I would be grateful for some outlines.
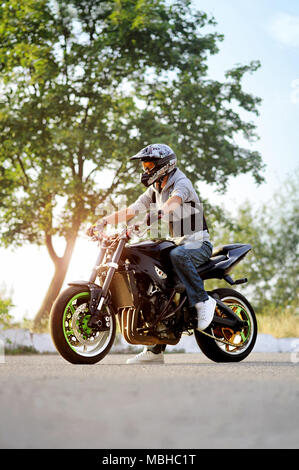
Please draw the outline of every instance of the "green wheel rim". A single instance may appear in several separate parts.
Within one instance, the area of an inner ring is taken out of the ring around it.
[[[90,292],[80,292],[70,299],[65,307],[62,318],[63,334],[68,346],[78,355],[86,357],[94,357],[103,351],[107,346],[111,338],[113,331],[113,323],[111,318],[109,330],[102,331],[98,330],[93,330],[87,325],[91,315],[88,312],[88,305],[87,303],[90,296]],[[76,304],[79,298],[83,302],[78,306]],[[107,315],[110,315],[109,309],[106,307],[107,311]]]
[[[90,292],[81,292],[70,299],[65,308],[63,316],[63,330],[64,336],[67,342],[71,349],[77,352],[76,350],[71,343],[69,339],[69,338],[73,333],[72,329],[68,330],[66,328],[67,317],[70,315],[69,310],[71,313],[71,317],[75,312],[76,308],[72,305],[77,299],[84,298],[88,298],[90,294],[88,293]]]
[[[240,318],[244,320],[244,318],[242,318],[241,313],[243,313],[243,314],[246,318],[248,326],[248,331],[246,337],[244,334],[244,330],[243,330],[240,332],[242,337],[243,343],[249,338],[251,331],[251,322],[247,312],[245,308],[238,304],[230,304],[230,307],[236,307],[236,311],[235,309],[234,311]]]
[[[250,345],[252,339],[254,335],[253,322],[250,311],[245,303],[238,298],[231,296],[226,296],[220,300],[224,301],[235,313],[235,314],[247,322],[247,325],[238,332],[241,339],[241,343],[229,346],[216,341],[218,347],[223,350],[227,353],[231,355],[237,355],[243,353]]]

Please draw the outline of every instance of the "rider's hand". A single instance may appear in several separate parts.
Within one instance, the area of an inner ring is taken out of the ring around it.
[[[164,214],[163,210],[159,210],[156,212],[149,212],[146,217],[146,225],[149,226],[151,225],[162,218]]]
[[[102,232],[105,227],[107,224],[106,220],[105,219],[101,219],[103,220],[99,221],[95,224],[91,226],[87,229],[86,234],[91,237],[93,237],[95,234],[95,232]]]
[[[92,237],[94,234],[95,225],[93,225],[89,227],[88,228],[85,233],[86,233],[87,236]]]

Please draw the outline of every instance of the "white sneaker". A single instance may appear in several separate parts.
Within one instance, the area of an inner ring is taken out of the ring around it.
[[[214,314],[216,304],[216,300],[211,297],[208,297],[210,298],[206,301],[195,304],[195,307],[197,311],[198,317],[198,324],[197,329],[200,330],[204,330],[209,326],[212,321]]]
[[[129,364],[157,363],[164,364],[164,355],[162,352],[158,354],[156,354],[150,351],[145,347],[143,351],[132,358],[127,360],[126,363]]]

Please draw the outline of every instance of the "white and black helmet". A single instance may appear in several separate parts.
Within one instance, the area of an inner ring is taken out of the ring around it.
[[[176,166],[177,161],[176,156],[174,152],[168,145],[164,144],[151,144],[140,150],[137,154],[130,158],[130,160],[139,160],[142,162],[154,162],[155,165],[153,169],[141,175],[141,182],[147,187],[151,185],[155,182],[162,180],[166,174],[170,173]]]

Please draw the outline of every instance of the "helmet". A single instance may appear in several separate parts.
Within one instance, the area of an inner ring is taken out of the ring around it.
[[[168,145],[162,144],[151,144],[139,151],[137,154],[130,158],[130,160],[139,160],[142,162],[154,162],[154,167],[141,175],[141,182],[147,187],[158,181],[158,182],[162,180],[166,174],[170,173],[175,167],[177,162],[176,156],[174,152]]]

